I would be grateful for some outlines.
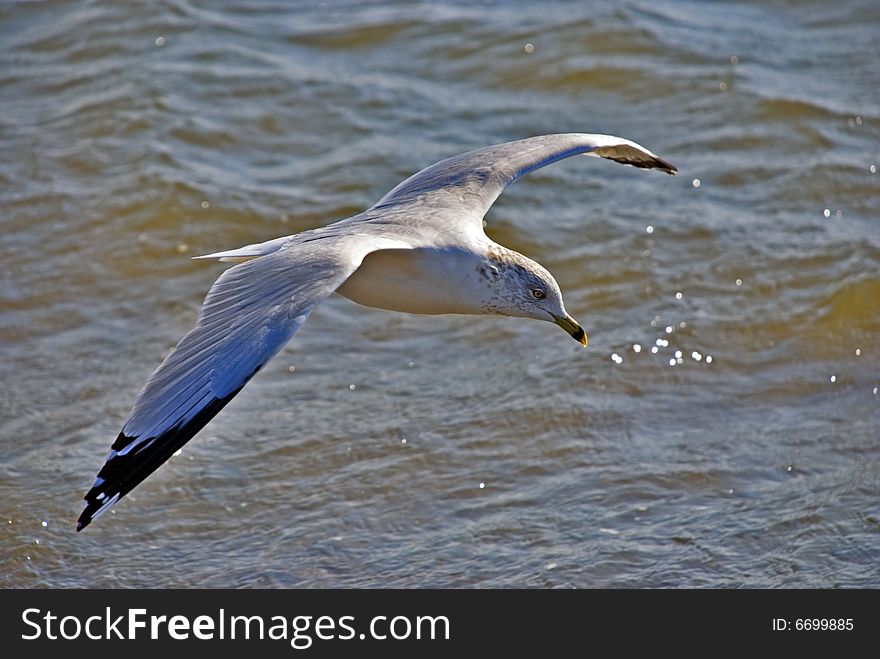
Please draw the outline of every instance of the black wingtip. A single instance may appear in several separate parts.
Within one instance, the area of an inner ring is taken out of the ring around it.
[[[84,498],[84,507],[76,523],[76,531],[79,532],[89,525],[101,512],[105,504],[97,498],[100,493],[98,486],[93,486],[87,493]]]
[[[601,156],[615,162],[643,169],[658,169],[670,175],[675,175],[678,171],[677,167],[667,161],[653,155],[648,159],[634,159],[630,157],[621,157],[606,155]]]
[[[678,171],[678,167],[669,162],[654,155],[652,160],[639,163],[632,162],[628,163],[638,167],[653,169],[658,169],[670,175],[675,175]]]
[[[84,497],[85,506],[77,522],[76,531],[80,531],[117,502],[158,468],[201,429],[242,389],[243,385],[222,398],[215,398],[208,403],[192,418],[184,423],[174,426],[161,435],[154,437],[127,436],[124,431],[120,433],[113,444],[110,456],[98,473],[98,479]],[[128,451],[124,450],[139,440],[139,444]],[[245,385],[257,370],[244,380]]]
[[[678,170],[676,166],[660,158],[657,158],[657,164],[660,169],[670,175],[674,175],[677,174]]]

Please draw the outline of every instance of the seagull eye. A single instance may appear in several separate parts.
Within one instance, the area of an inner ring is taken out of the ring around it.
[[[531,290],[531,294],[534,298],[538,299],[542,299],[546,296],[545,292],[541,289],[537,288]]]

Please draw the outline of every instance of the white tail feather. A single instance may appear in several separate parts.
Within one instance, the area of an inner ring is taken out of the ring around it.
[[[242,262],[254,258],[266,255],[280,250],[290,240],[290,236],[286,236],[261,243],[247,245],[240,248],[192,257],[194,259],[218,259],[222,262]]]

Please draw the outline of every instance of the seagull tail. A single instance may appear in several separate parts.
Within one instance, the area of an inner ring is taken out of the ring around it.
[[[290,243],[290,237],[286,236],[261,243],[247,245],[236,249],[217,252],[209,254],[192,257],[194,259],[217,259],[222,262],[241,262],[269,254],[277,251],[283,248],[285,244]]]

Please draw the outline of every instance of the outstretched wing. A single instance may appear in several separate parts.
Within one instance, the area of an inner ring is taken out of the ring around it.
[[[306,320],[311,310],[328,296],[354,272],[366,254],[382,246],[380,240],[354,235],[345,238],[305,239],[286,248],[229,269],[222,274],[211,288],[204,302],[196,327],[186,334],[149,379],[137,399],[92,487],[84,497],[85,505],[77,524],[78,532],[152,473],[212,419],[245,385],[258,370],[283,347]]]
[[[598,134],[569,133],[565,134],[544,135],[482,148],[443,160],[420,171],[399,184],[369,210],[387,212],[396,207],[420,207],[425,210],[436,209],[446,217],[453,215],[462,220],[473,219],[480,220],[505,188],[519,177],[558,160],[579,154],[600,157],[641,168],[655,168],[675,175],[677,168],[637,143],[618,137]]]

